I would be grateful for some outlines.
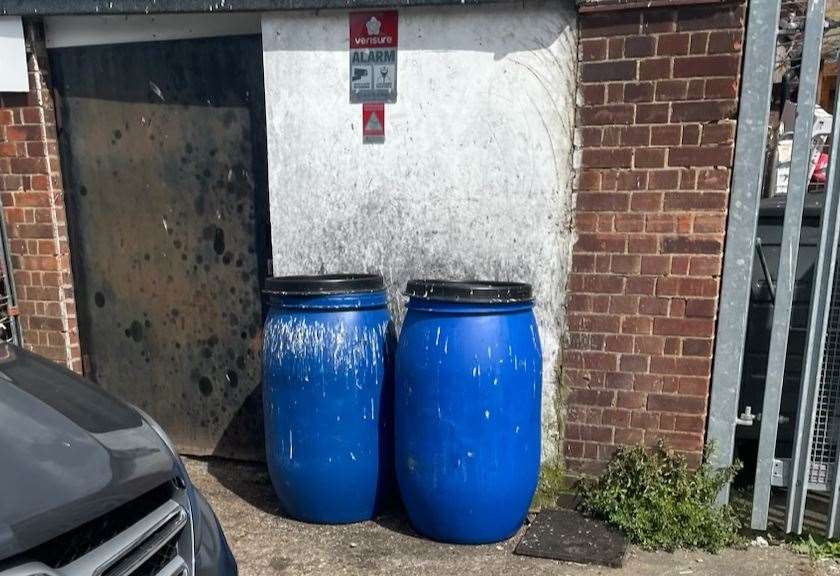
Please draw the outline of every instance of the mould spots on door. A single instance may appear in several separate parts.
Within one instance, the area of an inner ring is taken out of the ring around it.
[[[221,255],[225,253],[226,246],[225,243],[225,234],[222,228],[216,227],[213,238],[213,244],[214,250],[217,255]]]
[[[86,186],[85,187],[84,185],[79,188],[79,193],[81,196],[85,196],[88,194],[88,190]]]
[[[140,322],[135,320],[131,324],[125,331],[125,336],[132,339],[136,342],[141,342],[143,338],[143,327]]]
[[[213,391],[213,387],[212,383],[208,377],[202,376],[199,380],[199,390],[202,395],[206,397],[211,395]]]
[[[203,227],[201,234],[201,239],[206,242],[212,243],[215,252],[220,255],[224,253],[225,239],[224,230],[212,224]],[[221,251],[219,250],[219,246],[221,246]]]
[[[104,307],[106,302],[105,295],[101,292],[96,292],[94,296],[94,301],[96,306],[100,308]]]

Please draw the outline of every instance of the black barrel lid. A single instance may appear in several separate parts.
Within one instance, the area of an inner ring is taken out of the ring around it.
[[[530,302],[533,298],[531,285],[526,283],[474,280],[466,281],[451,281],[428,279],[410,280],[407,285],[405,294],[410,297],[429,300],[461,302],[486,303],[497,303]]]
[[[269,295],[282,296],[307,296],[366,293],[384,290],[384,280],[380,275],[372,274],[329,274],[327,275],[315,275],[309,276],[305,275],[274,277],[266,279],[265,293]]]

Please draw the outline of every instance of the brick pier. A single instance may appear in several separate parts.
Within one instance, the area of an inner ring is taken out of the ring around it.
[[[696,7],[631,9],[586,13],[580,15],[578,140],[579,154],[576,218],[577,240],[568,290],[569,343],[564,354],[564,380],[569,392],[564,454],[570,471],[596,473],[619,445],[653,444],[660,438],[698,463],[703,446],[734,140],[745,9],[741,2]]]
[[[62,181],[60,169],[54,107],[50,90],[47,58],[41,25],[28,22],[26,30],[30,93],[0,93],[0,199],[6,221],[13,275],[18,297],[19,318],[25,347],[81,372],[81,361]]]

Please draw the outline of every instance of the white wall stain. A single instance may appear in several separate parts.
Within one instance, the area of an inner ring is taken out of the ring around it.
[[[524,2],[483,7],[402,8],[399,14],[398,103],[386,106],[385,144],[363,145],[361,131],[361,105],[349,105],[348,22],[346,11],[303,12],[264,16],[262,23],[267,114],[273,263],[276,274],[365,271],[382,273],[388,285],[394,319],[399,325],[405,309],[400,294],[410,277],[489,278],[528,281],[534,285],[543,355],[543,459],[557,457],[556,370],[565,321],[564,302],[572,235],[570,224],[576,45],[576,16],[571,0],[560,2]]]

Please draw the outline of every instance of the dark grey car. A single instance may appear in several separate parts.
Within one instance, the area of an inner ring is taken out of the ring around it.
[[[15,346],[0,344],[0,576],[234,576],[238,569],[213,510],[190,481],[183,464],[162,429],[145,414],[111,396],[76,374]]]

